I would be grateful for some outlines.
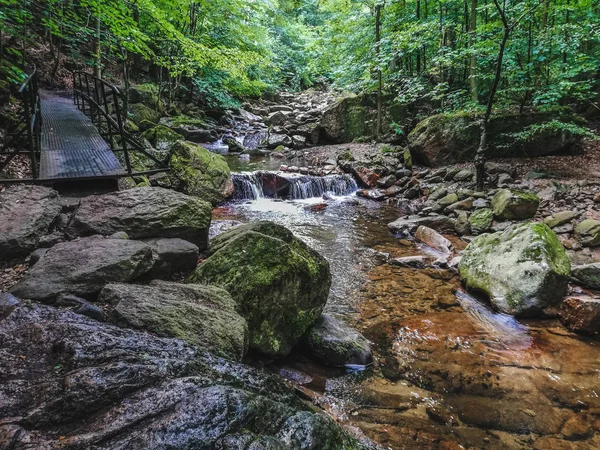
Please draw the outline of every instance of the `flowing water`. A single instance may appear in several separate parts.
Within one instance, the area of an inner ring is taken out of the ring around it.
[[[386,255],[394,257],[424,254],[424,247],[392,235],[385,225],[399,216],[395,207],[358,198],[352,192],[357,188],[347,179],[340,176],[322,179],[281,174],[263,161],[236,162],[236,170],[245,171],[235,175],[236,199],[217,211],[215,219],[270,220],[284,225],[327,258],[331,266],[333,282],[326,310],[350,323],[373,342],[375,361],[373,369],[358,373],[323,367],[298,352],[269,367],[293,382],[316,403],[349,427],[391,449],[452,449],[465,448],[508,449],[600,449],[600,346],[598,341],[569,333],[557,320],[517,321],[513,317],[493,312],[484,302],[464,292],[457,275],[449,270],[401,268],[385,263]],[[454,237],[448,236],[459,250],[466,245]]]

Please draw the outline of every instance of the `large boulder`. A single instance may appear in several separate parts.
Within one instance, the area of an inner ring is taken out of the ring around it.
[[[460,276],[467,288],[473,291],[486,293],[492,304],[498,311],[519,316],[534,316],[549,306],[555,305],[561,301],[566,292],[571,269],[569,260],[564,249],[555,233],[547,225],[540,223],[524,223],[511,226],[501,232],[481,235],[473,240],[464,251],[459,266]]]
[[[581,222],[575,227],[575,236],[582,244],[582,245],[591,247],[596,246],[600,246],[600,220],[586,219]]]
[[[159,86],[151,83],[146,83],[142,84],[137,84],[129,87],[129,101],[133,104],[141,103],[150,108],[162,112],[164,107],[159,97]]]
[[[373,110],[376,105],[371,104],[369,97],[363,96],[346,96],[335,103],[324,112],[320,122],[320,127],[326,141],[338,143],[349,142],[361,137],[374,135],[374,127],[372,122],[374,118]]]
[[[155,150],[167,153],[177,141],[183,138],[182,135],[163,125],[159,125],[145,131],[142,135],[142,137],[148,140]]]
[[[45,301],[50,301],[63,292],[85,297],[95,296],[109,282],[126,282],[134,280],[148,271],[153,266],[153,257],[151,247],[142,242],[123,239],[116,239],[97,237],[89,237],[58,244],[48,250],[31,269],[11,290],[14,295],[24,298]]]
[[[326,364],[341,367],[355,368],[358,366],[369,366],[373,362],[371,349],[369,341],[358,332],[339,320],[329,315],[323,314],[315,323],[304,339],[305,346],[312,355]]]
[[[187,195],[168,189],[153,187],[141,187],[107,194],[91,196],[82,199],[79,207],[76,211],[67,230],[70,235],[83,236],[95,234],[110,235],[119,231],[124,231],[133,239],[156,237],[180,238],[196,244],[202,251],[207,247],[212,208],[210,204],[196,197]]]
[[[99,450],[128,449],[132,450],[247,449],[362,450],[376,446],[360,443],[331,419],[304,402],[276,376],[232,361],[221,359],[177,339],[163,338],[98,322],[65,310],[38,304],[8,304],[0,300],[0,400],[0,440],[5,448],[23,449],[76,450],[91,448]]]
[[[238,311],[248,321],[251,347],[265,354],[273,356],[285,356],[321,313],[327,299],[331,282],[329,263],[320,255],[296,237],[285,227],[269,222],[255,222],[234,228],[216,237],[212,243],[210,256],[200,265],[188,281],[194,283],[219,285],[229,291],[238,305]]]
[[[151,108],[142,103],[134,103],[129,106],[129,115],[132,122],[139,127],[144,129],[149,127],[149,125],[158,123],[161,115],[155,108]]]
[[[51,189],[40,186],[18,185],[9,188],[0,194],[0,260],[6,261],[16,258],[25,256],[36,249],[42,236],[48,233],[50,226],[61,212],[61,204],[57,192]]]
[[[514,190],[500,189],[494,196],[491,203],[494,215],[498,220],[525,220],[534,217],[537,211],[540,201],[539,197],[533,193]]]
[[[186,141],[177,141],[171,148],[171,153],[169,164],[171,171],[158,181],[164,185],[189,195],[195,196],[215,205],[233,194],[234,186],[229,167],[223,156],[213,153],[196,144]]]
[[[227,291],[217,287],[172,283],[161,281],[153,281],[150,286],[111,283],[104,287],[99,296],[99,300],[110,304],[111,310],[109,317],[113,323],[127,327],[147,330],[159,336],[180,338],[194,345],[208,350],[215,354],[231,359],[241,361],[248,348],[248,330],[246,322],[235,310],[236,304]]]
[[[577,137],[567,132],[542,126],[556,119],[571,123],[578,120],[568,111],[562,109],[553,111],[526,114],[500,113],[491,117],[488,127],[488,145],[487,158],[525,156],[542,156],[558,152],[571,146],[577,141]],[[472,161],[476,154],[480,139],[480,128],[481,114],[464,112],[434,115],[419,123],[408,136],[409,146],[418,159],[431,166],[445,165],[463,161]],[[536,126],[539,131],[531,132],[527,139],[518,140],[515,135],[531,126]]]

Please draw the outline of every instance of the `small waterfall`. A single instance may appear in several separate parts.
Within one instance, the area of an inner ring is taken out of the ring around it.
[[[354,192],[358,189],[357,185],[354,179],[349,175],[333,175],[320,177],[316,176],[293,176],[289,178],[290,186],[290,191],[289,198],[294,199],[305,199],[317,197],[321,197],[326,194],[331,194],[339,196],[348,195]]]
[[[232,173],[232,180],[234,184],[234,191],[233,198],[236,200],[243,200],[247,199],[254,200],[261,198],[264,198],[264,195],[261,182],[255,173],[249,172],[242,173]]]
[[[296,200],[322,197],[327,194],[339,196],[350,195],[358,189],[357,184],[351,176],[346,174],[340,175],[316,176],[289,174],[283,174],[274,172],[260,171],[253,173],[249,172],[232,174],[235,189],[233,198],[237,200],[248,199],[253,200],[266,197]]]

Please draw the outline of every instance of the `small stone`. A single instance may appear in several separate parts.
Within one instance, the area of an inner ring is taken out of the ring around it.
[[[477,198],[477,199],[473,201],[473,208],[478,209],[484,208],[488,208],[489,207],[489,203],[486,199],[482,198]]]
[[[388,188],[396,183],[397,179],[395,175],[388,175],[378,180],[377,183],[378,187],[383,188]]]
[[[472,209],[473,200],[475,200],[471,197],[462,200],[454,203],[450,205],[444,209],[444,212],[448,214],[454,211],[460,210],[463,211],[467,211],[471,209]]]
[[[464,235],[469,234],[471,230],[469,221],[469,217],[466,211],[458,211],[457,215],[457,219],[455,223],[455,229],[458,235]]]
[[[54,305],[59,306],[76,307],[72,310],[78,314],[86,316],[98,321],[103,322],[104,320],[104,313],[99,307],[90,303],[85,299],[69,294],[64,293],[59,295]]]
[[[508,174],[504,173],[502,173],[498,175],[498,179],[497,184],[499,187],[503,187],[508,185],[514,183],[514,179]]]

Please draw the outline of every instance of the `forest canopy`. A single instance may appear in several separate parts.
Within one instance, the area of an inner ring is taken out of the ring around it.
[[[419,99],[432,100],[438,110],[483,109],[494,81],[499,53],[505,30],[510,29],[503,57],[501,77],[495,103],[507,107],[548,107],[575,101],[597,108],[600,59],[600,2],[596,0],[479,0],[447,1],[425,0],[128,0],[0,0],[1,45],[0,52],[2,71],[15,82],[27,71],[28,64],[42,53],[49,53],[53,61],[49,74],[55,77],[64,65],[72,61],[118,77],[151,77],[176,89],[193,89],[211,106],[234,107],[238,99],[280,89],[297,90],[328,83],[338,89],[359,92],[380,92],[391,103],[409,103]]]

